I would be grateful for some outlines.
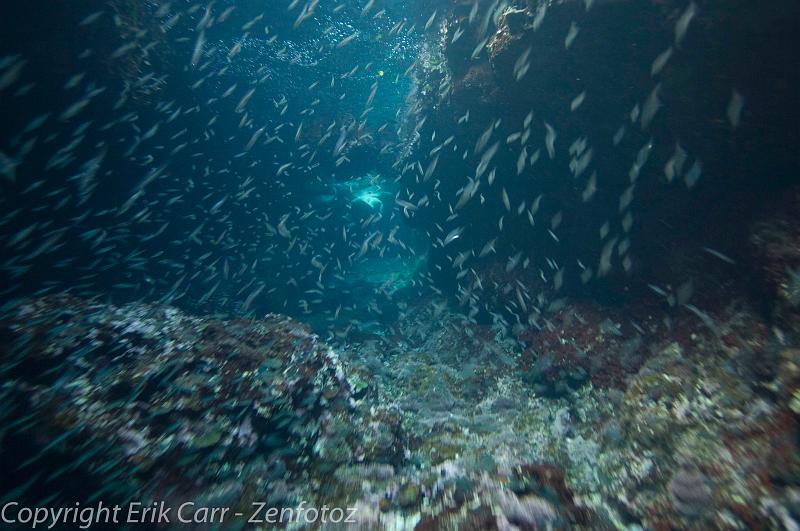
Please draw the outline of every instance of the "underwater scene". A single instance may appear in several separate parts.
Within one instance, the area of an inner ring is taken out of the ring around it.
[[[800,55],[800,1],[789,0],[6,0],[0,11],[0,529],[195,530],[800,530]]]

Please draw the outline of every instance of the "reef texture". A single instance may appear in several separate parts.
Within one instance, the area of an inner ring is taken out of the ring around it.
[[[763,318],[742,298],[713,313],[714,328],[685,309],[672,328],[661,322],[669,314],[663,309],[644,318],[640,333],[628,321],[614,327],[598,316],[612,309],[568,302],[554,320],[558,332],[531,334],[538,345],[557,336],[567,339],[551,354],[535,354],[500,326],[477,327],[431,303],[408,310],[402,323],[379,339],[351,345],[342,352],[352,369],[374,374],[358,407],[369,407],[374,434],[385,433],[384,448],[403,447],[402,460],[383,459],[380,467],[341,465],[327,489],[334,499],[361,499],[359,514],[367,528],[468,529],[793,529],[797,518],[800,471],[796,398],[798,351],[766,332]],[[580,359],[559,356],[569,349],[583,352]],[[531,357],[546,368],[530,374]],[[616,352],[622,361],[612,364]],[[581,370],[585,378],[571,376]]]
[[[3,414],[2,458],[4,490],[32,503],[48,499],[161,499],[171,503],[188,499],[241,509],[256,499],[281,508],[297,503],[357,507],[358,529],[792,529],[797,525],[800,476],[798,437],[800,358],[791,330],[770,331],[766,319],[742,296],[708,309],[703,319],[684,308],[672,308],[656,295],[620,308],[567,300],[547,317],[553,329],[508,329],[501,323],[477,326],[439,300],[401,302],[402,313],[392,326],[374,326],[331,350],[299,322],[275,315],[252,321],[193,317],[171,307],[138,303],[118,307],[64,296],[19,301],[2,322]],[[637,324],[623,316],[637,315]]]
[[[54,494],[54,484],[62,491],[58,499],[102,500],[106,503],[153,499],[174,502],[202,500],[210,504],[237,507],[257,495],[260,501],[290,495],[285,479],[301,474],[332,411],[350,408],[350,390],[337,357],[302,324],[273,314],[257,322],[205,319],[189,316],[174,308],[143,304],[119,306],[91,303],[64,295],[21,302],[0,325],[2,370],[2,461],[4,493],[18,488],[17,495],[36,503]]]

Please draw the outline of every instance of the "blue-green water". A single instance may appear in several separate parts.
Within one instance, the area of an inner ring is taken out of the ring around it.
[[[797,206],[800,66],[795,53],[800,13],[790,0],[757,5],[741,1],[327,0],[37,0],[0,6],[0,289],[3,306],[2,394],[6,409],[0,440],[4,466],[29,459],[27,441],[47,458],[59,433],[94,424],[72,418],[28,436],[22,403],[41,414],[48,401],[26,403],[38,388],[58,398],[86,380],[103,389],[121,359],[160,360],[153,344],[201,352],[216,361],[241,341],[257,353],[283,349],[284,341],[246,339],[269,313],[303,322],[340,356],[354,418],[331,415],[300,438],[307,460],[287,459],[286,482],[312,475],[316,500],[371,500],[386,516],[370,528],[411,527],[431,517],[430,528],[447,527],[431,507],[454,492],[423,475],[457,470],[481,504],[494,507],[490,525],[476,514],[454,528],[555,527],[710,528],[778,525],[780,511],[766,508],[749,520],[742,506],[787,507],[785,523],[796,515],[797,464],[780,479],[773,463],[796,450],[798,399],[793,350],[799,336]],[[496,478],[523,462],[564,469],[569,488],[592,502],[598,520],[586,519],[560,497],[559,518],[536,520],[531,491]],[[332,417],[391,430],[397,437],[370,455],[362,432],[340,436],[357,450],[337,461],[319,449]],[[231,342],[206,350],[208,335],[183,336],[175,314],[234,323]],[[392,466],[396,482],[353,493],[343,487],[354,465]],[[26,503],[64,501],[63,488],[47,489],[37,479],[17,493],[25,471],[18,469],[1,487],[16,497],[34,489]],[[747,472],[716,469],[707,454],[724,451],[771,455]],[[114,383],[118,399],[141,408],[137,420],[158,408],[138,395],[148,385]],[[279,434],[261,449],[274,465],[274,446],[296,447],[275,416],[255,427]],[[116,329],[50,314],[61,305],[79,315],[117,316]],[[195,361],[164,378],[186,377],[175,392],[196,396]],[[165,446],[193,430],[147,421]],[[108,339],[121,351],[99,370],[94,351]],[[634,483],[658,493],[625,509],[619,499],[633,497]],[[239,441],[251,416],[247,408],[229,414]],[[747,432],[745,449],[704,443]],[[713,483],[719,511],[696,519],[709,500],[705,482]],[[79,399],[111,415],[117,403],[92,396]],[[146,458],[140,494],[161,469]],[[88,343],[60,342],[77,321]],[[164,330],[156,331],[145,308],[164,309]],[[325,410],[327,403],[297,406],[298,417]],[[214,429],[202,448],[228,448]],[[476,434],[450,446],[440,434]],[[46,364],[39,355],[49,348],[65,359]],[[618,465],[644,452],[652,462]],[[763,478],[761,499],[746,475]],[[768,450],[756,448],[752,433],[764,434]],[[479,473],[489,471],[491,486],[477,487]],[[743,425],[723,434],[718,419]],[[149,340],[138,346],[127,335],[141,333]],[[224,385],[226,400],[243,399]],[[139,441],[127,427],[121,439]]]

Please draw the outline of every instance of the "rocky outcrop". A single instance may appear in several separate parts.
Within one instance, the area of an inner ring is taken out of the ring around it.
[[[293,507],[299,499],[318,507],[357,507],[357,527],[369,529],[606,529],[640,526],[648,529],[750,527],[777,528],[779,522],[793,522],[800,473],[797,446],[800,369],[798,350],[774,340],[743,301],[711,310],[705,322],[687,311],[664,323],[664,307],[642,305],[613,312],[598,305],[566,301],[549,319],[554,329],[516,339],[503,324],[473,325],[437,300],[407,306],[393,327],[331,350],[301,324],[276,314],[254,321],[194,317],[171,307],[138,303],[116,306],[60,296],[18,302],[0,323],[2,386],[1,491],[33,504],[54,495],[84,501],[96,496],[112,504],[129,499],[160,499],[171,505],[190,499],[237,510],[256,500],[274,507]],[[638,314],[638,329],[622,316]],[[778,365],[779,371],[762,371],[763,363]]]
[[[510,440],[501,426],[483,426],[488,414],[516,414],[514,400],[487,396],[487,384],[512,373],[508,352],[513,340],[501,341],[490,328],[461,335],[460,315],[447,313],[438,321],[429,318],[427,305],[416,309],[399,328],[402,335],[389,342],[397,350],[390,373],[373,372],[357,360],[377,356],[378,344],[361,343],[346,365],[303,324],[275,314],[259,320],[226,320],[193,316],[169,306],[139,303],[116,306],[63,295],[18,301],[0,322],[2,387],[1,492],[29,505],[102,499],[104,504],[161,501],[173,507],[186,501],[244,512],[254,500],[276,508],[292,506],[299,500],[319,506],[356,507],[359,528],[446,529],[561,526],[590,522],[593,514],[574,495],[561,468],[530,460],[496,461],[490,453],[500,445],[522,448],[530,432]],[[462,367],[461,358],[467,351],[484,358],[483,369]],[[419,319],[424,319],[429,329],[421,333]],[[430,351],[442,352],[434,365]]]
[[[684,34],[677,40],[676,29],[690,2],[567,1],[547,2],[517,0],[508,2],[452,2],[429,31],[431,55],[444,61],[419,60],[419,84],[431,88],[417,100],[418,146],[408,158],[410,169],[418,159],[423,169],[436,156],[438,173],[421,184],[409,169],[406,184],[418,195],[432,199],[410,219],[421,228],[465,226],[464,234],[445,251],[433,245],[430,252],[431,271],[439,287],[458,293],[460,267],[451,266],[458,253],[476,253],[497,236],[497,256],[470,256],[464,266],[478,269],[483,260],[505,261],[520,252],[529,257],[532,271],[552,269],[545,257],[564,267],[563,290],[593,297],[602,291],[616,298],[647,289],[646,284],[679,286],[693,277],[700,291],[735,279],[735,291],[747,290],[743,267],[750,226],[765,206],[798,179],[798,160],[788,154],[797,141],[797,108],[790,95],[799,80],[782,67],[786,45],[797,32],[797,4],[782,0],[767,11],[747,2],[706,2],[694,12]],[[725,112],[734,92],[746,99],[735,126]],[[473,199],[457,207],[470,178],[480,182]],[[731,257],[738,265],[717,262],[702,250],[707,246]],[[476,175],[482,155],[498,141],[497,149],[481,176]],[[548,125],[553,131],[552,155],[547,148]],[[439,145],[452,134],[454,150]],[[493,312],[505,312],[503,305],[491,304]],[[489,141],[478,141],[488,131]]]
[[[3,471],[2,489],[5,493],[23,485],[16,498],[34,503],[58,493],[72,500],[103,499],[105,503],[153,499],[176,502],[204,500],[212,504],[248,508],[248,499],[279,500],[291,496],[293,478],[301,475],[333,414],[346,414],[351,408],[351,390],[337,355],[302,324],[276,314],[257,321],[197,318],[170,307],[137,303],[120,306],[90,302],[67,296],[21,301],[0,324],[3,388],[0,460]]]

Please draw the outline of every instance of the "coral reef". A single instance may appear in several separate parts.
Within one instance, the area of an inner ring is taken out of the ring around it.
[[[254,497],[286,496],[279,487],[283,480],[301,474],[333,413],[350,409],[351,391],[336,354],[300,323],[272,314],[257,322],[205,319],[189,316],[173,308],[142,304],[120,306],[92,303],[65,295],[21,302],[2,323],[3,416],[2,463],[4,486],[27,484],[29,477],[40,479],[25,495],[37,500],[53,494],[46,489],[58,477],[70,479],[70,497],[86,500],[99,498],[123,501],[148,496],[178,500],[222,497],[233,507]]]
[[[769,308],[760,306],[760,295],[741,288],[742,274],[725,283],[712,283],[713,275],[700,276],[693,296],[703,310],[671,291],[667,296],[641,289],[617,304],[565,297],[549,302],[534,320],[510,325],[497,315],[491,324],[477,324],[455,300],[410,298],[400,289],[391,296],[398,315],[384,322],[354,323],[351,331],[324,345],[305,325],[277,314],[258,320],[227,320],[192,316],[166,305],[135,303],[117,306],[65,295],[15,301],[0,324],[3,381],[2,488],[31,503],[64,497],[50,486],[66,480],[70,496],[123,502],[128,499],[203,500],[235,508],[257,499],[277,508],[303,500],[311,504],[357,508],[357,529],[791,529],[797,525],[800,484],[800,361],[794,308],[782,292],[792,260],[792,209],[776,209],[752,225],[755,285],[774,289]],[[533,283],[531,272],[494,263],[483,269],[488,296],[500,300],[522,282]],[[546,285],[538,285],[544,299],[550,295]]]
[[[372,334],[350,336],[333,351],[297,322],[273,314],[260,321],[224,321],[190,316],[170,307],[137,303],[118,307],[64,296],[21,301],[2,322],[5,420],[2,447],[5,485],[21,485],[23,474],[44,480],[21,494],[34,501],[49,495],[47,478],[69,475],[77,481],[73,495],[119,499],[148,496],[175,501],[193,497],[237,508],[257,499],[278,507],[302,500],[316,505],[357,507],[358,527],[368,529],[693,529],[790,528],[796,518],[798,483],[798,350],[769,337],[746,300],[710,310],[716,331],[688,310],[669,327],[658,317],[675,310],[655,304],[636,326],[622,318],[633,310],[571,300],[546,317],[553,327],[513,332],[502,324],[476,325],[438,299],[409,303],[393,326],[372,324]],[[531,377],[534,352],[554,360]],[[757,367],[772,352],[780,371],[762,372]],[[616,351],[621,362],[603,370]],[[575,367],[585,371],[586,378],[574,378]]]

